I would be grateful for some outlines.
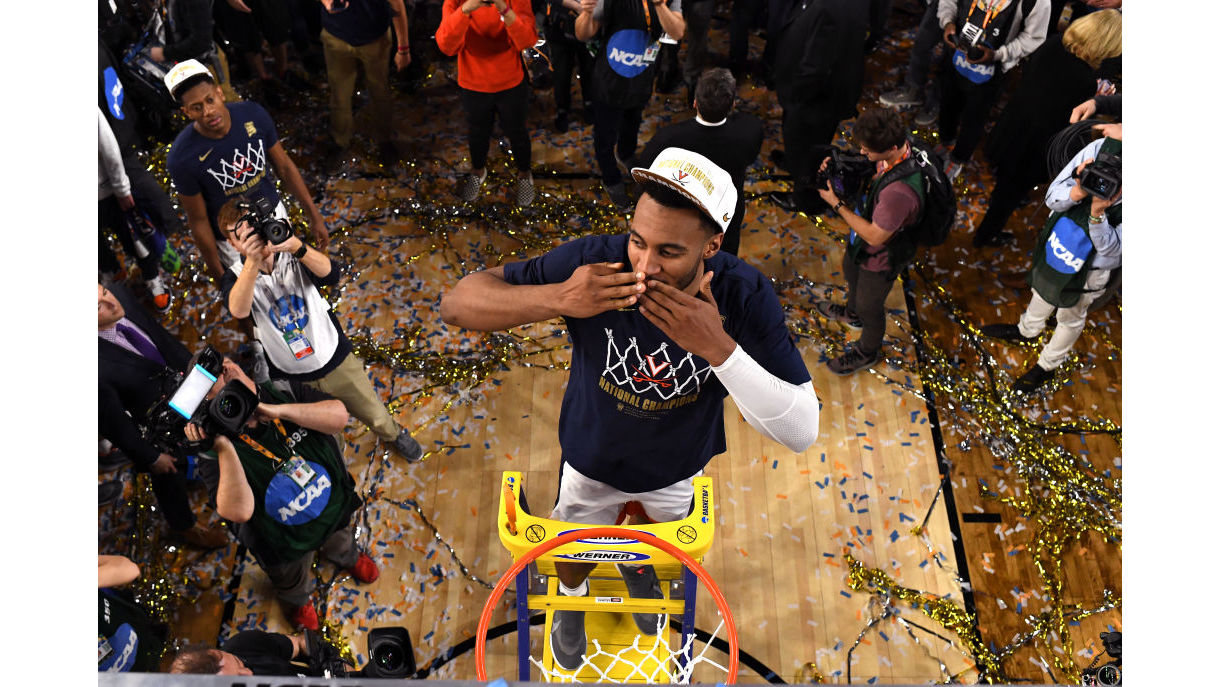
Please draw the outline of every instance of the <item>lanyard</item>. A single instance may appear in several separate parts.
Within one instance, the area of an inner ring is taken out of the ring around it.
[[[644,15],[646,22],[646,32],[651,35],[651,17],[648,4],[649,0],[641,0],[644,11]]]
[[[910,157],[911,151],[910,145],[905,144],[906,148],[904,152],[893,164],[885,161],[879,161],[877,174],[875,174],[875,178],[879,177],[903,161]]]
[[[260,443],[252,438],[247,433],[243,433],[238,437],[251,447],[273,461],[278,466],[284,459],[277,456],[271,452]],[[287,440],[287,433],[280,419],[276,418],[273,422],[280,434]],[[291,459],[298,457],[296,452],[292,451]]]
[[[982,29],[986,29],[991,20],[995,17],[1003,0],[976,0],[973,8],[981,10],[986,14],[980,27]]]

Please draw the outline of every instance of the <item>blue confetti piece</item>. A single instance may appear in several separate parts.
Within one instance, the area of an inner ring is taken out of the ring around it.
[[[889,537],[890,541],[893,543],[898,540],[900,536],[896,529],[892,531]]]
[[[776,469],[778,465],[778,460],[773,460],[772,467],[772,469]]]
[[[843,596],[850,599],[852,598],[850,594],[844,591],[840,590],[839,593]]]

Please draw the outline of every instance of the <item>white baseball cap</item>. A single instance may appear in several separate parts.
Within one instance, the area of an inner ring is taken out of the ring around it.
[[[737,201],[737,192],[730,174],[700,154],[680,148],[670,146],[658,154],[649,168],[637,167],[631,169],[632,178],[638,182],[653,180],[678,192],[696,204],[698,208],[712,219],[724,233],[732,219]]]
[[[193,58],[178,63],[169,70],[164,78],[165,85],[170,94],[176,99],[181,95],[174,92],[176,88],[192,77],[200,75],[205,75],[214,80],[211,72],[201,63]]]

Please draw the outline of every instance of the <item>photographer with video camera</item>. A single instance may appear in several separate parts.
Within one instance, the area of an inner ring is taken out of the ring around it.
[[[352,518],[361,502],[344,461],[341,446],[335,435],[347,424],[348,412],[341,401],[298,383],[255,383],[231,360],[225,357],[218,370],[207,370],[206,376],[216,380],[196,407],[186,407],[183,414],[192,418],[183,430],[187,439],[202,448],[211,447],[218,459],[219,477],[214,496],[218,514],[234,523],[236,538],[250,550],[275,587],[286,617],[296,626],[316,630],[320,626],[312,601],[314,578],[312,567],[316,551],[364,584],[378,579],[378,566],[356,547]]]
[[[233,198],[221,208],[217,219],[230,247],[243,258],[228,269],[220,279],[220,288],[230,313],[237,319],[253,316],[256,337],[267,356],[272,378],[301,382],[342,401],[349,411],[409,462],[421,459],[422,449],[406,428],[401,428],[387,410],[365,373],[363,361],[352,353],[352,346],[326,300],[319,293],[318,286],[337,286],[340,274],[326,254],[307,245],[293,235],[291,225],[274,217],[267,200],[259,198],[252,202]]]
[[[1083,330],[1090,305],[1105,292],[1113,272],[1122,265],[1122,231],[1121,124],[1100,124],[1093,127],[1105,136],[1089,143],[1071,159],[1048,188],[1044,202],[1052,212],[1040,235],[1032,267],[1027,279],[1032,288],[1031,302],[1017,324],[990,324],[981,328],[982,334],[1013,342],[1035,342],[1052,314],[1056,317],[1055,331],[1040,353],[1037,363],[1014,382],[1013,390],[1027,394],[1046,384],[1064,361]]]
[[[98,289],[98,424],[99,432],[131,459],[135,470],[149,474],[160,512],[168,523],[174,539],[196,548],[212,549],[227,545],[229,538],[222,526],[207,527],[198,522],[188,500],[184,475],[179,469],[187,455],[172,455],[146,438],[144,430],[148,410],[157,402],[161,389],[158,379],[166,373],[184,368],[191,357],[185,346],[164,329],[151,314],[142,308],[122,284],[105,287],[99,284]]]
[[[913,158],[913,150],[898,114],[887,108],[875,108],[862,113],[855,123],[853,135],[862,153],[877,167],[857,212],[834,191],[836,180],[825,177],[831,158],[823,159],[819,179],[827,179],[817,192],[834,213],[848,224],[849,230],[842,265],[847,284],[847,296],[844,305],[820,300],[815,307],[824,317],[843,323],[851,329],[862,331],[858,340],[847,345],[843,354],[827,362],[828,368],[837,375],[848,375],[878,363],[885,330],[885,301],[898,275],[914,257],[918,243],[913,231],[904,231],[920,222],[924,205],[929,193],[920,171],[912,171],[900,163]]]

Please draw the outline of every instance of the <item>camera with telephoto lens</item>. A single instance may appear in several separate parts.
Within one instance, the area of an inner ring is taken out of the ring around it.
[[[274,208],[269,200],[260,196],[252,201],[239,202],[238,206],[244,213],[239,220],[248,223],[256,234],[269,244],[278,245],[288,240],[292,235],[292,227],[287,221],[274,216]]]
[[[161,397],[149,410],[143,432],[143,438],[169,454],[182,456],[199,452],[210,447],[211,441],[193,442],[186,438],[184,431],[187,423],[195,423],[208,438],[221,434],[231,437],[238,436],[259,404],[258,397],[240,380],[231,380],[211,399],[205,398],[221,374],[223,367],[223,358],[213,347],[205,346],[191,361],[186,372],[165,371],[159,380],[162,391]]]
[[[1097,667],[1091,666],[1082,670],[1082,685],[1103,685],[1110,686],[1121,685],[1121,632],[1102,632],[1099,636],[1102,641],[1106,652],[1113,660]]]
[[[838,148],[830,147],[829,161],[825,167],[817,171],[814,182],[816,188],[826,188],[829,184],[832,191],[841,199],[850,204],[853,199],[860,194],[866,183],[875,173],[875,165],[865,156],[844,152]]]
[[[981,44],[984,34],[983,29],[977,25],[967,21],[956,35],[955,40],[956,47],[964,53],[969,60],[978,60],[984,55]]]
[[[1121,186],[1121,154],[1105,152],[1098,155],[1096,159],[1081,171],[1079,182],[1083,190],[1091,195],[1104,200],[1110,200],[1117,194]]]

